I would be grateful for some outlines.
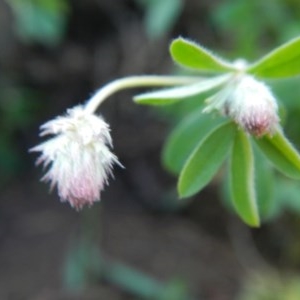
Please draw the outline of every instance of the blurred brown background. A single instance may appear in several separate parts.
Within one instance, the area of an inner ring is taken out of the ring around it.
[[[234,46],[238,44],[238,33],[221,30],[213,15],[227,1],[190,0],[181,2],[181,7],[162,31],[155,34],[144,24],[147,17],[147,6],[143,1],[123,0],[80,0],[66,1],[60,16],[54,23],[62,22],[62,26],[47,37],[47,24],[32,22],[30,31],[22,30],[21,12],[28,17],[31,11],[24,7],[17,9],[18,1],[0,1],[0,70],[1,136],[0,247],[0,300],[117,299],[141,299],[116,283],[100,279],[83,280],[83,288],[74,286],[67,270],[67,263],[78,240],[87,234],[83,228],[84,218],[90,219],[94,242],[101,250],[104,258],[118,261],[164,283],[177,279],[185,284],[195,299],[222,300],[234,299],[243,285],[244,276],[255,267],[261,269],[267,264],[295,270],[300,262],[296,231],[299,221],[294,215],[285,215],[279,220],[252,232],[241,223],[221,204],[219,193],[220,186],[215,182],[187,204],[178,206],[174,194],[176,179],[165,171],[160,162],[160,150],[172,123],[168,116],[151,108],[137,106],[130,101],[134,91],[122,92],[110,98],[101,108],[101,113],[111,126],[115,152],[126,169],[115,167],[115,177],[102,195],[102,201],[91,208],[78,213],[65,204],[61,204],[55,192],[49,193],[47,184],[38,182],[43,170],[34,168],[35,154],[28,154],[29,148],[39,143],[38,128],[45,121],[64,113],[66,109],[84,101],[98,88],[113,79],[129,75],[142,74],[162,74],[174,72],[174,66],[168,54],[168,46],[171,39],[180,35],[189,37],[217,50],[233,55]],[[264,35],[262,45],[273,45],[275,29],[269,28]],[[47,15],[41,15],[37,19],[47,20]]]

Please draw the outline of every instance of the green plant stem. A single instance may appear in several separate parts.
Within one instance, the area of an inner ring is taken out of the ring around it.
[[[107,98],[113,94],[121,90],[125,89],[142,87],[165,86],[174,86],[188,84],[193,83],[202,79],[201,77],[197,77],[181,76],[170,76],[148,75],[142,76],[132,76],[118,79],[109,83],[103,87],[98,90],[87,103],[85,108],[88,113],[94,113],[97,109],[100,104]]]

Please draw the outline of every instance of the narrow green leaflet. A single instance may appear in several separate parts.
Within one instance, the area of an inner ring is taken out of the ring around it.
[[[173,103],[186,98],[209,91],[222,85],[226,83],[230,79],[230,75],[223,75],[212,78],[208,79],[202,79],[196,83],[178,87],[158,90],[158,91],[144,93],[133,97],[134,101],[140,104],[159,105],[173,104]]]
[[[260,217],[265,220],[271,218],[276,214],[277,206],[276,200],[274,196],[274,173],[269,163],[258,149],[255,149],[254,153],[255,161],[255,187],[257,199],[258,208]]]
[[[268,78],[273,78],[294,76],[300,74],[300,37],[298,37],[279,47],[259,60],[255,63],[249,66],[247,72],[259,77]]]
[[[254,187],[254,162],[252,150],[251,145],[249,139],[243,131],[239,130],[236,135],[232,151],[230,174],[231,190],[233,203],[236,210],[238,214],[242,219],[246,223],[251,226],[258,227],[260,224],[259,216]]]
[[[292,145],[286,138],[279,129],[273,137],[267,136],[255,140],[261,150],[273,164],[277,169],[287,176],[296,179],[300,179],[300,156],[296,149]]]
[[[195,194],[208,184],[218,170],[225,159],[231,146],[236,128],[233,123],[226,123],[219,126],[210,133],[206,138],[202,140],[190,156],[183,169],[180,175],[178,183],[178,190],[180,197],[188,197]]]
[[[233,65],[216,56],[201,46],[189,40],[180,38],[174,40],[171,44],[170,49],[170,53],[174,61],[180,65],[184,67],[195,69],[199,71],[210,72],[226,72],[235,71],[236,69]]]
[[[170,171],[176,174],[180,172],[188,158],[195,148],[204,137],[210,132],[211,128],[215,127],[223,121],[223,119],[219,117],[215,118],[210,114],[206,114],[202,112],[202,108],[193,112],[183,119],[179,124],[173,131],[168,138],[163,149],[162,154],[162,159],[165,167]]]

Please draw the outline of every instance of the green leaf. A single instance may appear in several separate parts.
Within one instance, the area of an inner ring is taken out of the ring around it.
[[[270,165],[261,152],[256,148],[254,152],[255,162],[255,187],[257,199],[259,214],[262,219],[269,219],[276,215],[278,205],[277,204],[274,195],[274,176]]]
[[[225,72],[236,71],[236,68],[231,64],[216,56],[201,46],[193,42],[186,39],[181,38],[177,38],[171,43],[170,50],[171,55],[174,61],[180,65],[184,67],[195,69],[199,71],[210,72]]]
[[[230,76],[227,75],[217,76],[218,77],[208,79],[204,79],[196,83],[178,87],[158,90],[158,91],[144,93],[133,97],[134,101],[140,104],[159,105],[173,104],[173,103],[193,96],[198,95],[211,90],[219,87],[224,84],[229,80]]]
[[[206,114],[202,112],[202,107],[201,109],[193,112],[183,119],[179,124],[173,131],[168,138],[164,146],[162,153],[162,159],[165,167],[170,171],[176,174],[180,172],[188,158],[195,148],[200,141],[209,133],[211,129],[215,127],[222,122],[224,119],[220,117],[215,118],[210,114]]]
[[[300,37],[298,37],[277,48],[271,52],[255,63],[249,66],[247,72],[259,77],[269,78],[286,77],[298,75],[300,74]]]
[[[231,146],[235,131],[235,125],[231,123],[226,123],[219,126],[215,129],[204,139],[200,142],[187,161],[180,175],[178,183],[178,190],[180,197],[188,197],[193,195],[200,191],[205,186],[206,186],[218,170],[225,159]]]
[[[261,138],[255,139],[256,142],[261,150],[273,164],[278,170],[287,176],[296,179],[300,179],[300,156],[296,149],[292,145],[286,138],[282,132],[279,129],[273,137],[267,136],[267,135]]]
[[[242,130],[239,130],[235,137],[235,139],[232,151],[231,164],[231,168],[230,172],[231,176],[231,190],[234,206],[238,214],[242,219],[246,223],[251,226],[258,227],[260,224],[259,216],[254,187],[254,162],[251,144],[248,137],[246,135]]]

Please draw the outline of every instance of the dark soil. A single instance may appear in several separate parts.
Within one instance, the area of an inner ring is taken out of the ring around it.
[[[176,213],[157,212],[142,205],[139,198],[133,196],[134,190],[129,189],[122,180],[116,179],[103,195],[103,201],[92,209],[98,210],[101,205],[100,222],[96,225],[102,251],[111,259],[116,260],[165,282],[177,277],[187,282],[194,295],[203,296],[204,299],[231,299],[238,287],[240,277],[243,272],[226,236],[221,234],[218,229],[220,216],[220,212],[209,212],[205,220],[196,220],[191,209],[201,209],[200,204]],[[76,297],[64,290],[62,277],[66,256],[74,237],[78,235],[80,224],[80,213],[75,212],[66,204],[60,204],[55,194],[49,196],[46,186],[37,182],[31,179],[15,183],[4,190],[1,195],[1,234],[0,257],[0,299],[133,299],[124,293],[125,291],[108,283],[98,283]],[[215,199],[198,199],[202,206],[211,206],[208,202],[216,202]],[[207,231],[201,223],[210,223],[209,231],[216,230],[215,234]]]

